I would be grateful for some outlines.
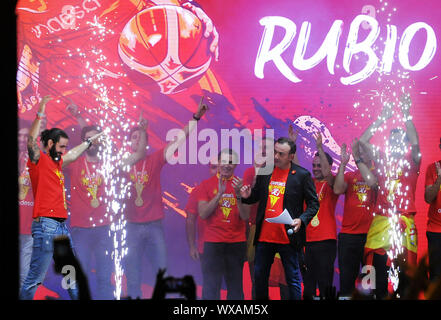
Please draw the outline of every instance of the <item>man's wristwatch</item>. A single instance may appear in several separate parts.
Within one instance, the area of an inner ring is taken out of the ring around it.
[[[197,118],[195,114],[193,114],[193,118],[194,120],[199,121],[200,119],[198,116]]]

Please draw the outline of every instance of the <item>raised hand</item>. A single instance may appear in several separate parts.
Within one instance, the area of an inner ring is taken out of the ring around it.
[[[341,147],[341,164],[345,166],[346,166],[349,161],[350,157],[350,156],[347,151],[347,146],[344,142]]]
[[[207,104],[205,103],[204,102],[204,96],[202,96],[198,106],[198,109],[194,116],[199,119],[207,112],[209,108]]]
[[[232,184],[234,190],[236,195],[238,196],[240,195],[240,191],[243,185],[243,180],[241,178],[237,177],[233,177]]]
[[[140,128],[144,130],[146,130],[148,126],[148,121],[147,119],[143,117],[143,112],[141,109],[141,111],[138,123]]]
[[[403,94],[400,98],[400,102],[399,104],[404,115],[408,115],[409,113],[410,108],[412,104],[411,98],[409,93],[403,93]]]
[[[96,144],[100,142],[101,140],[101,139],[105,138],[105,132],[103,131],[99,133],[98,133],[91,137],[90,138],[90,142],[91,140],[92,144]]]
[[[221,175],[219,178],[218,185],[218,195],[220,195],[220,196],[225,192],[226,188],[226,181],[228,180],[224,179]]]
[[[355,139],[352,142],[352,154],[355,160],[356,159],[360,159],[360,152],[359,150],[360,146],[360,142],[357,138],[353,138]]]
[[[50,95],[47,95],[45,96],[41,99],[39,107],[39,111],[37,112],[41,113],[44,113],[45,111],[46,104],[53,99]]]
[[[316,142],[316,146],[318,150],[319,149],[323,147],[322,136],[320,132],[318,131],[314,134],[314,138]]]
[[[298,130],[295,130],[295,132],[292,124],[290,124],[289,127],[288,131],[288,135],[289,139],[293,141],[295,143],[297,139],[299,133]]]
[[[67,97],[67,99],[71,102],[67,105],[66,109],[69,111],[72,116],[77,117],[79,114],[78,107],[73,101],[71,98]]]
[[[383,121],[385,121],[389,119],[393,116],[393,107],[394,107],[393,103],[389,102],[385,102],[383,106],[383,108],[381,112],[380,117],[381,117]]]
[[[251,186],[249,185],[245,185],[243,186],[242,186],[240,190],[240,194],[242,198],[248,198],[251,194]]]

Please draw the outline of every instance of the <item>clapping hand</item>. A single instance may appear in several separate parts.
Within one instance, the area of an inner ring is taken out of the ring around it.
[[[347,146],[344,142],[341,147],[341,164],[345,166],[346,166],[349,161],[350,157],[350,156],[347,151]]]

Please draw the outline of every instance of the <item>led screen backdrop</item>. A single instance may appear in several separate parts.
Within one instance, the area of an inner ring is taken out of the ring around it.
[[[149,122],[148,132],[150,152],[165,146],[170,129],[182,128],[193,115],[202,96],[210,98],[210,109],[199,123],[194,140],[201,149],[208,138],[200,134],[202,129],[212,129],[221,136],[221,129],[274,130],[275,137],[287,136],[289,123],[299,132],[297,147],[301,165],[310,170],[315,144],[313,133],[320,129],[324,137],[325,150],[334,158],[334,174],[339,164],[340,145],[358,137],[378,116],[385,101],[397,102],[403,91],[410,93],[412,101],[411,113],[419,136],[422,160],[416,195],[419,258],[428,250],[425,234],[428,205],[423,201],[425,168],[440,157],[439,145],[441,122],[438,103],[441,99],[440,58],[439,50],[441,23],[441,11],[437,9],[438,1],[359,0],[273,1],[201,0],[190,7],[176,1],[100,0],[25,0],[17,2],[17,76],[18,118],[34,120],[40,98],[49,94],[54,98],[47,106],[48,127],[56,126],[65,129],[71,137],[71,147],[80,141],[78,123],[65,107],[74,100],[86,121],[98,124],[108,129],[117,146],[126,149],[124,137],[129,127],[134,126],[141,113]],[[161,173],[162,195],[166,212],[164,220],[170,275],[192,274],[201,285],[200,266],[189,257],[185,231],[185,207],[190,189],[208,176],[207,166],[196,159],[194,149],[187,145],[185,156],[187,164],[166,165]],[[384,132],[375,135],[371,142],[381,146],[390,129],[403,125],[401,113],[396,107],[394,117],[388,121]],[[251,163],[246,161],[245,153],[253,152],[241,146],[242,160],[236,171],[240,176]],[[343,197],[340,197],[336,213],[339,228],[341,222]],[[154,281],[146,263],[145,283],[152,286]],[[355,166],[352,157],[347,170],[354,170]]]

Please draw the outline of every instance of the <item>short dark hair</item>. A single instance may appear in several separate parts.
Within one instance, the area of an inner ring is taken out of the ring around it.
[[[50,140],[52,140],[55,144],[59,141],[61,137],[68,139],[69,139],[68,135],[61,129],[57,128],[51,128],[53,129],[48,129],[44,130],[41,134],[40,139],[43,144],[44,147],[47,147],[49,139]]]
[[[333,158],[326,152],[324,152],[326,157],[329,164],[330,165],[334,164],[333,163]],[[316,152],[315,155],[315,157],[319,157],[320,156],[318,152]]]
[[[279,144],[283,144],[287,143],[290,147],[289,155],[290,154],[295,154],[296,152],[296,144],[290,139],[286,137],[280,137],[274,142]]]
[[[99,133],[102,131],[97,127],[99,126],[93,125],[89,125],[91,126],[86,126],[82,128],[81,133],[81,140],[84,141],[85,137],[86,134],[91,131],[97,131]]]

